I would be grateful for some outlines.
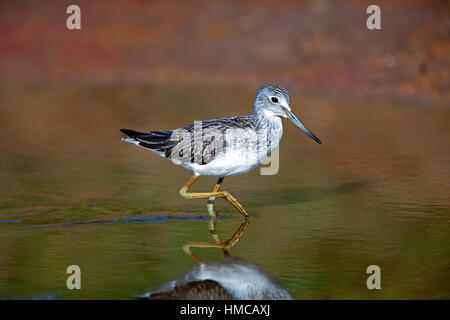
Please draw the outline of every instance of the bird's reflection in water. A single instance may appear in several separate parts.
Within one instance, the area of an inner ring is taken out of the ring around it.
[[[239,228],[228,241],[222,242],[216,231],[215,224],[215,219],[211,217],[209,225],[211,234],[217,243],[189,242],[183,246],[184,251],[199,264],[183,275],[174,280],[167,282],[155,290],[147,293],[139,298],[145,299],[166,300],[180,299],[191,300],[220,300],[243,299],[268,300],[290,300],[292,298],[288,291],[281,285],[277,278],[267,272],[262,266],[254,264],[241,258],[231,256],[229,251],[240,238],[244,232],[249,222],[247,220],[241,224]],[[224,260],[217,262],[204,262],[195,254],[190,249],[193,248],[218,248],[224,253]]]

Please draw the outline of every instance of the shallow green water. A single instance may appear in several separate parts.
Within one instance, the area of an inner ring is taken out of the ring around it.
[[[178,189],[190,178],[191,173],[141,149],[119,142],[118,128],[128,127],[140,130],[177,128],[199,119],[250,112],[254,92],[232,88],[210,88],[208,95],[205,89],[194,88],[168,91],[162,87],[63,87],[27,88],[27,96],[17,101],[18,109],[8,109],[8,99],[14,100],[20,90],[3,85],[3,127],[0,160],[0,298],[129,299],[187,272],[196,264],[181,248],[188,241],[213,241],[209,233],[204,200],[185,200],[178,195]],[[449,109],[442,107],[423,107],[384,101],[333,101],[293,94],[293,108],[305,122],[325,142],[320,147],[288,123],[280,149],[280,171],[274,176],[261,176],[258,169],[244,175],[225,179],[223,188],[232,192],[250,213],[250,224],[230,253],[261,265],[278,278],[295,299],[381,298],[386,299],[449,299],[450,241]],[[217,231],[223,239],[229,238],[243,221],[228,203],[218,198],[216,205],[218,212]],[[66,267],[74,264],[80,266],[82,290],[66,289]],[[366,268],[374,264],[381,267],[381,290],[368,290]],[[193,187],[194,192],[212,190],[216,178],[201,177]],[[215,249],[193,249],[204,260],[221,260],[221,252]]]

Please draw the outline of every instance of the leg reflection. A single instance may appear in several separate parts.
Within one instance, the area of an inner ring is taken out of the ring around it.
[[[215,216],[210,216],[209,225],[209,230],[216,243],[196,242],[188,242],[183,246],[183,250],[194,260],[199,264],[205,263],[196,255],[192,252],[191,248],[220,248],[225,256],[230,255],[229,250],[237,243],[244,232],[250,221],[245,220],[239,227],[229,240],[222,242],[216,230],[216,221]]]
[[[229,300],[234,299],[253,300],[292,299],[291,295],[281,284],[277,278],[267,272],[262,266],[254,264],[239,257],[231,256],[229,251],[240,239],[249,224],[248,220],[243,222],[229,240],[223,242],[217,234],[215,220],[212,216],[209,225],[211,235],[215,241],[211,243],[203,242],[188,242],[183,247],[184,251],[199,264],[186,273],[163,284],[159,287],[141,296],[144,299],[166,300],[170,299],[193,300]],[[224,254],[224,258],[220,261],[209,261],[203,262],[196,254],[192,252],[192,248],[219,248]]]

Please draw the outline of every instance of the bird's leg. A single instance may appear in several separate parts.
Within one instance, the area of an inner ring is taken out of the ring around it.
[[[198,177],[199,176],[195,175],[180,189],[179,194],[187,199],[194,199],[215,197],[219,197],[224,198],[229,202],[246,218],[248,218],[248,214],[240,203],[227,191],[223,191],[199,193],[194,193],[188,192],[189,188]],[[209,206],[208,209],[209,212]]]
[[[221,245],[223,244],[216,230],[216,215],[214,209],[214,201],[215,197],[210,197],[207,204],[209,215],[210,213],[209,226],[209,231],[212,237],[213,237],[217,244]],[[226,250],[222,248],[223,254],[227,254]],[[220,186],[221,185],[216,185],[216,192]]]
[[[208,212],[210,216],[215,218],[216,216],[216,212],[215,214],[214,208],[215,196],[211,196],[213,197],[210,197],[207,203],[207,206]],[[217,193],[218,192],[220,188],[224,178],[220,176],[213,190],[213,193]]]
[[[209,229],[212,236],[216,241],[216,243],[220,244],[222,243],[215,229],[215,222],[216,214],[214,210],[214,206],[215,196],[211,196],[208,201],[207,203],[207,207],[209,215],[211,219],[209,221]],[[186,184],[180,191],[180,193],[183,197],[188,198],[189,193],[187,192],[189,188],[198,177],[197,175],[194,175]],[[213,190],[213,193],[217,193],[220,188],[221,184],[223,180],[223,177],[220,177],[216,185]]]
[[[190,249],[191,247],[208,248],[220,248],[224,255],[229,255],[228,249],[224,243],[221,240],[216,230],[216,217],[211,215],[209,221],[209,232],[216,242],[217,243],[195,242],[188,242],[183,246],[183,250],[193,259],[199,264],[203,264],[199,257],[193,253]]]
[[[209,230],[211,235],[214,239],[218,245],[224,245],[219,236],[216,230],[216,217],[213,205],[215,197],[210,197],[208,204],[208,211],[211,209],[214,215],[210,215],[209,224]],[[224,255],[229,255],[228,249],[234,245],[239,239],[242,234],[249,223],[247,219],[241,224],[239,228],[228,241],[225,242],[225,247],[221,247]],[[219,178],[219,180],[214,190],[216,193],[219,189],[223,178]],[[212,203],[210,202],[212,199]]]
[[[247,227],[249,223],[248,219],[247,221],[246,219],[239,227],[238,229],[232,236],[229,240],[225,242],[225,245],[229,248],[233,247],[239,240],[242,235]]]
[[[211,196],[208,200],[207,205],[208,212],[210,217],[209,222],[209,231],[211,235],[219,246],[223,244],[216,230],[216,213],[214,209],[215,196]],[[224,178],[220,176],[212,192],[214,193],[218,192],[221,186],[221,184]],[[229,254],[227,250],[223,248],[222,249],[222,250],[224,254]]]
[[[239,226],[238,229],[229,240],[224,243],[222,243],[219,239],[220,243],[216,243],[194,242],[188,242],[183,246],[183,250],[193,259],[199,264],[203,264],[203,261],[196,255],[191,251],[191,247],[200,248],[220,248],[225,255],[230,255],[229,250],[237,243],[244,232],[250,221],[246,220]],[[211,217],[211,221],[216,219]],[[215,228],[215,223],[213,223],[213,224]]]
[[[184,245],[183,246],[183,250],[193,259],[199,264],[203,264],[203,261],[195,254],[191,251],[191,247],[200,248],[219,248],[223,250],[227,250],[226,245],[224,244],[211,243],[201,242],[189,242]]]

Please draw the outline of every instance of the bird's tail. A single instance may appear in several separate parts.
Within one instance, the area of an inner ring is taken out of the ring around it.
[[[167,145],[167,141],[171,139],[172,131],[162,131],[140,132],[128,129],[119,129],[124,135],[121,141],[132,143],[142,147],[150,149],[157,152],[165,152]]]

